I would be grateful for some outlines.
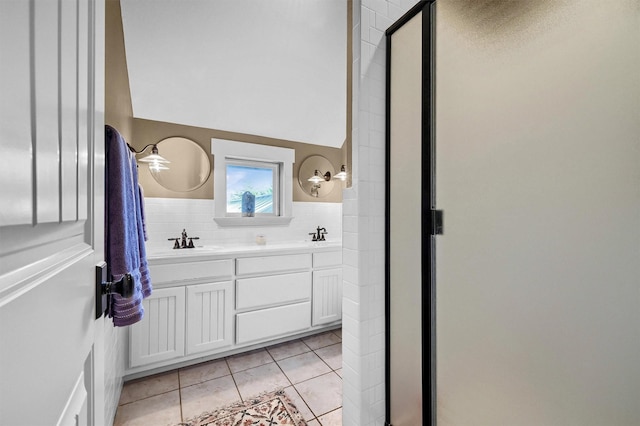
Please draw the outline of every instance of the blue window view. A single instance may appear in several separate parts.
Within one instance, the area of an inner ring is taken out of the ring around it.
[[[255,197],[255,214],[274,214],[274,199],[273,195],[274,175],[274,169],[271,167],[255,167],[231,164],[227,164],[226,173],[227,193],[227,213],[240,213],[242,204],[242,195],[247,191],[251,192]]]

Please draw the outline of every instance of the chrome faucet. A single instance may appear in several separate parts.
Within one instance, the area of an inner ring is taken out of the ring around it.
[[[310,233],[308,234],[312,236],[312,241],[325,241],[325,235],[328,234],[328,233],[325,228],[321,228],[318,226],[315,233]]]
[[[170,238],[167,240],[171,240],[175,241],[174,246],[173,248],[176,249],[195,248],[195,247],[193,243],[194,238],[196,240],[200,238],[198,237],[188,237],[188,236],[185,229],[183,229],[181,236],[182,237],[176,238]],[[189,240],[187,244],[187,239]]]

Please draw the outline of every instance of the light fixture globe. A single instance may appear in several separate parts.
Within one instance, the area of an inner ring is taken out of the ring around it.
[[[342,165],[341,167],[341,171],[333,176],[334,179],[336,179],[344,181],[346,180],[347,176],[345,165]]]
[[[149,155],[138,160],[138,161],[146,163],[161,164],[168,164],[171,162],[170,161],[159,155],[157,146],[154,143],[152,146],[152,153]],[[148,146],[147,146],[140,151],[140,153],[144,151]],[[169,169],[167,168],[165,167],[165,169]]]
[[[310,182],[314,182],[312,183],[316,184],[320,183],[324,181],[329,181],[331,178],[331,173],[332,172],[328,171],[323,175],[321,174],[319,170],[315,169],[314,175],[307,179]]]

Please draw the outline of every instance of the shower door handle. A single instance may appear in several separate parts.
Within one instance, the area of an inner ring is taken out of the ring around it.
[[[431,226],[430,233],[432,235],[443,235],[443,210],[430,210],[430,217],[431,215],[430,226]]]

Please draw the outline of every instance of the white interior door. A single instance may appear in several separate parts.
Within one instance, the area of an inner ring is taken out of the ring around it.
[[[0,425],[104,424],[104,403],[102,321],[95,321],[94,265],[103,258],[103,154],[104,150],[103,99],[103,62],[104,5],[102,0],[21,1],[3,0],[0,4],[0,139],[3,163],[0,169],[0,332]]]
[[[640,277],[640,11],[637,0],[505,1],[436,1],[436,100],[437,206],[445,212],[445,232],[437,241],[437,417],[439,425],[640,425]]]

